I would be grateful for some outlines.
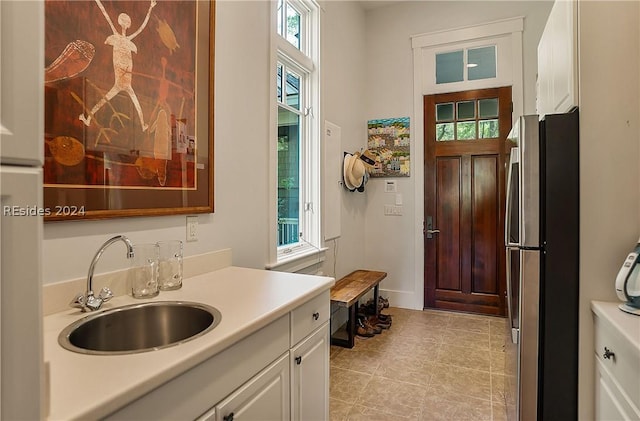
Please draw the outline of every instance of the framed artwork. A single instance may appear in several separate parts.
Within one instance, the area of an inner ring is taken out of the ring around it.
[[[368,133],[367,148],[375,157],[375,163],[370,171],[372,177],[410,177],[410,120],[408,116],[401,118],[396,118],[376,119],[368,121]]]
[[[45,116],[44,217],[45,221],[213,212],[213,90],[215,11],[215,1],[171,0],[129,0],[125,1],[99,0],[71,1],[45,0]]]

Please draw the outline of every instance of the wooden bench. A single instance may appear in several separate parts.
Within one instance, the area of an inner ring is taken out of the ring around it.
[[[348,308],[348,318],[347,323],[339,328],[331,337],[331,344],[349,348],[353,348],[355,343],[356,325],[356,319],[358,311],[358,300],[373,288],[374,294],[375,312],[377,317],[378,313],[379,283],[387,276],[386,272],[373,271],[367,270],[357,270],[338,280],[332,288],[330,293],[331,301],[339,306]]]

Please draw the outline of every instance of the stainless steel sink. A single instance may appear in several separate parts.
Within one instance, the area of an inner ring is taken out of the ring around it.
[[[58,337],[59,344],[66,349],[79,353],[109,355],[137,353],[160,349],[186,342],[201,336],[210,331],[220,323],[221,315],[217,309],[207,305],[191,302],[165,301],[163,302],[151,302],[120,307],[111,309],[87,316],[67,326]]]

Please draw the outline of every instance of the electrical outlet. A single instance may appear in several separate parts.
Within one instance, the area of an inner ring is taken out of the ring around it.
[[[194,242],[198,240],[198,236],[197,232],[198,226],[198,216],[187,216],[186,219],[187,220],[186,227],[186,242]]]

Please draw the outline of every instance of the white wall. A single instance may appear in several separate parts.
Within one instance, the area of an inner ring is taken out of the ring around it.
[[[579,394],[580,408],[579,419],[594,419],[594,386],[595,378],[593,326],[590,305],[591,300],[618,301],[614,289],[615,277],[626,255],[634,248],[640,234],[640,193],[638,188],[640,143],[639,61],[640,45],[638,2],[599,2],[585,1],[579,3],[579,30],[580,177],[580,226],[580,348],[579,363],[580,383]]]
[[[535,113],[535,84],[537,68],[537,45],[551,8],[552,2],[529,2],[435,1],[421,2],[417,1],[396,4],[371,10],[367,14],[367,55],[367,79],[366,119],[410,116],[413,124],[416,118],[413,114],[413,58],[410,37],[414,35],[479,24],[524,15],[523,50],[524,84],[524,113]],[[388,272],[388,277],[381,285],[394,299],[394,304],[422,309],[422,294],[418,286],[422,283],[422,272],[418,273],[415,268],[421,267],[422,255],[416,255],[414,235],[422,236],[421,215],[416,215],[416,201],[423,201],[422,195],[415,197],[416,180],[414,176],[407,178],[396,178],[398,192],[402,195],[404,212],[402,216],[383,216],[383,204],[394,204],[395,194],[385,193],[382,179],[374,179],[368,184],[366,218],[368,228],[365,232],[366,255],[365,259],[368,266]],[[423,157],[416,155],[412,145],[412,172],[416,165],[422,165]],[[361,145],[366,146],[366,139],[362,138]]]
[[[365,76],[367,72],[366,63],[365,13],[357,1],[327,1],[322,4],[323,11],[322,60],[323,118],[341,127],[342,151],[353,153],[363,146],[362,141],[366,136],[365,105],[366,89]],[[338,278],[365,266],[365,246],[363,240],[366,227],[366,214],[368,193],[352,192],[342,188],[341,235],[338,239],[327,242],[327,258],[323,270],[328,275]],[[370,188],[366,185],[365,192]]]
[[[269,63],[269,1],[232,1],[218,0],[216,4],[215,87],[215,186],[215,214],[199,214],[198,242],[185,243],[185,256],[226,248],[233,249],[233,265],[264,268],[268,258],[268,181],[269,85],[271,81]],[[365,90],[364,79],[364,12],[357,4],[350,2],[329,2],[324,7],[323,64],[324,118],[341,126],[344,150],[353,150],[365,136],[363,101]],[[46,223],[44,230],[43,261],[44,284],[85,277],[90,261],[101,244],[113,235],[126,234],[133,242],[153,242],[164,239],[186,239],[185,216],[159,217]],[[338,241],[339,249],[336,270],[341,276],[360,266],[365,258],[362,240],[365,223],[364,210],[365,195],[349,193],[344,191],[342,215],[342,236]],[[126,268],[124,247],[115,244],[107,251],[96,269],[97,273]],[[328,262],[322,270],[327,274],[333,274],[333,244],[329,243]]]

